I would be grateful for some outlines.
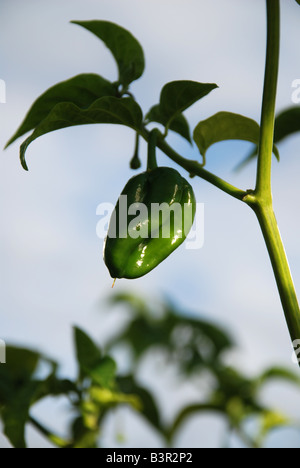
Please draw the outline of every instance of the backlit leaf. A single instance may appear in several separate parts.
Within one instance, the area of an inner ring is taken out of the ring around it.
[[[6,146],[7,147],[11,144],[18,138],[37,127],[48,115],[57,104],[64,102],[72,103],[81,108],[87,109],[93,102],[102,97],[107,96],[117,96],[117,91],[116,86],[103,78],[95,74],[82,74],[65,81],[57,84],[49,89],[44,93],[35,101],[18,130],[9,141]]]
[[[216,84],[193,82],[195,81],[181,80],[183,81],[174,81],[166,84],[163,88],[161,92],[159,105],[161,113],[168,122],[174,119],[177,115],[181,113],[208,94],[214,89],[218,87]]]
[[[72,21],[72,23],[81,26],[94,34],[105,43],[105,44],[112,53],[117,63],[119,72],[119,82],[126,87],[132,82],[140,77],[144,71],[145,63],[143,50],[140,44],[130,32],[123,28],[113,23],[106,21],[96,21]]]
[[[292,107],[285,110],[278,114],[275,119],[274,136],[274,144],[280,143],[284,139],[289,136],[300,131],[300,107]],[[235,169],[237,171],[242,169],[250,162],[257,157],[258,152],[258,148],[256,145],[253,150],[241,161]]]
[[[87,369],[91,369],[98,365],[101,360],[101,352],[100,350],[89,336],[83,331],[75,326],[74,331],[75,346],[76,350],[77,360],[81,369],[85,371]]]
[[[227,140],[242,140],[251,142],[257,144],[259,143],[260,133],[260,126],[253,120],[242,115],[226,112],[219,112],[206,120],[199,122],[194,131],[194,140],[196,143],[202,156],[205,157],[207,151],[209,147],[216,143]],[[274,147],[274,152],[278,159],[279,157],[278,148]]]
[[[34,131],[23,143],[20,148],[20,157],[23,168],[28,170],[25,158],[26,151],[29,145],[36,139],[41,136],[53,131],[64,128],[78,125],[95,124],[120,124],[128,126],[136,130],[140,130],[142,119],[142,113],[140,108],[136,102],[131,98],[102,97],[94,102],[89,108],[83,109],[72,103],[61,103],[56,105],[42,122],[36,127]]]
[[[275,122],[274,138],[274,142],[277,143],[282,140],[288,136],[292,134],[300,131],[300,107],[292,107],[282,112],[276,117]]]

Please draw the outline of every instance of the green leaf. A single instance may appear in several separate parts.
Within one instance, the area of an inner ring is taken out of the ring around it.
[[[249,163],[257,157],[258,153],[258,148],[256,144],[253,149],[249,153],[242,161],[238,163],[236,167],[234,169],[235,172],[238,172],[245,168]]]
[[[81,370],[85,372],[87,370],[93,369],[94,367],[98,365],[102,358],[100,349],[96,345],[86,333],[75,326],[74,331],[74,337],[75,341],[76,351],[77,360]]]
[[[126,394],[134,394],[140,399],[142,406],[140,410],[141,414],[158,430],[162,430],[162,426],[160,418],[160,414],[156,403],[154,398],[148,390],[142,387],[135,382],[134,376],[128,375],[130,376],[124,376],[117,378],[117,382],[122,392]]]
[[[280,380],[284,380],[290,383],[296,384],[296,385],[300,386],[300,379],[299,375],[293,372],[288,369],[279,367],[273,367],[265,371],[258,377],[257,382],[258,382],[260,386],[270,381],[275,379]]]
[[[259,437],[261,444],[268,434],[275,429],[291,425],[291,420],[285,415],[278,411],[273,411],[269,410],[262,413],[260,420],[260,430]]]
[[[143,315],[147,314],[148,310],[148,305],[144,299],[137,295],[127,292],[118,292],[111,296],[108,301],[108,305],[124,305],[128,306],[130,310],[133,315]]]
[[[108,356],[102,358],[100,363],[91,368],[89,374],[95,383],[105,388],[110,388],[113,386],[117,367],[114,360]]]
[[[292,107],[282,112],[276,117],[275,122],[274,138],[274,142],[277,143],[292,134],[300,131],[300,107]]]
[[[189,125],[183,114],[179,114],[170,122],[169,129],[177,133],[191,143],[191,139]],[[160,105],[159,104],[152,107],[146,116],[146,120],[150,122],[156,122],[161,124],[166,127],[168,123],[168,117],[162,113]]]
[[[97,448],[97,441],[99,437],[98,431],[91,431],[85,426],[83,417],[79,415],[73,422],[71,427],[72,435],[73,442],[71,448]]]
[[[6,364],[0,366],[0,406],[2,406],[1,416],[4,426],[4,432],[14,447],[23,448],[26,446],[24,435],[25,425],[28,418],[29,409],[34,400],[34,396],[39,384],[31,379],[37,367],[40,356],[38,353],[26,349],[8,346],[6,350]]]
[[[61,103],[56,105],[42,122],[38,125],[34,131],[23,143],[20,148],[20,155],[21,163],[24,169],[28,170],[25,158],[26,151],[28,147],[34,140],[43,135],[56,130],[77,125],[94,124],[121,124],[132,128],[137,131],[140,129],[142,121],[142,113],[140,108],[136,102],[131,98],[102,97],[94,102],[88,109],[82,109],[72,103]]]
[[[135,296],[125,293],[119,293],[110,300],[114,303],[128,305],[132,315],[132,320],[122,332],[115,339],[110,342],[110,347],[121,342],[127,344],[132,351],[135,360],[140,360],[146,352],[150,352],[155,347],[163,349],[165,358],[174,363],[180,368],[181,374],[187,376],[193,373],[199,374],[200,368],[205,369],[220,361],[223,352],[234,346],[230,336],[219,327],[209,322],[190,317],[186,310],[178,310],[178,307],[170,302],[162,305],[156,304],[154,308],[147,301]]]
[[[44,120],[55,106],[62,102],[68,102],[77,105],[78,107],[86,109],[95,101],[100,98],[106,96],[117,96],[117,90],[114,85],[100,76],[93,74],[83,74],[74,77],[66,81],[57,84],[49,89],[36,100],[27,114],[23,122],[17,131],[9,141],[6,146],[7,147],[11,144],[18,138],[22,136],[36,127]]]
[[[143,73],[145,67],[145,63],[143,50],[140,44],[130,32],[123,28],[113,23],[105,21],[72,21],[72,23],[81,26],[94,34],[105,43],[105,44],[112,53],[117,63],[119,72],[119,82],[124,85],[125,88],[132,82],[140,77]]]
[[[300,6],[300,0],[296,0],[296,1]]]
[[[8,382],[12,385],[21,385],[30,379],[35,371],[41,354],[27,349],[10,346],[7,346],[6,351],[6,359],[7,363],[0,366],[0,382]]]
[[[219,112],[206,120],[199,122],[194,131],[194,140],[198,147],[200,152],[204,158],[209,147],[215,143],[227,140],[243,140],[258,144],[260,135],[260,127],[255,121],[241,115],[227,112]],[[277,148],[274,146],[274,153],[279,160],[279,154]]]
[[[36,392],[40,382],[34,381],[30,381],[20,387],[18,391],[12,396],[11,400],[4,408],[1,414],[4,426],[4,432],[12,444],[16,448],[26,448],[25,435],[24,437],[25,428],[29,415],[29,410],[31,405],[34,401]]]
[[[169,122],[196,102],[208,94],[214,89],[218,87],[216,84],[202,83],[184,80],[186,81],[175,81],[168,83],[163,87],[160,97],[160,110],[165,119]]]
[[[101,351],[88,335],[76,326],[74,329],[76,352],[77,358],[81,372],[85,375],[89,376],[97,384],[109,389],[115,377],[116,369],[116,364],[114,360],[107,356],[103,357],[101,355]]]
[[[207,402],[209,403],[204,403],[194,404],[186,407],[179,412],[171,426],[168,431],[168,438],[171,442],[175,435],[175,434],[184,423],[185,423],[186,419],[198,413],[218,412],[222,413],[224,411],[220,408],[218,404],[211,403]]]
[[[221,366],[212,369],[217,380],[218,384],[213,400],[223,407],[225,412],[231,409],[227,407],[231,400],[232,405],[231,410],[234,412],[241,403],[253,411],[257,411],[256,394],[256,390],[257,388],[255,382],[244,375],[235,368]]]
[[[292,107],[287,109],[276,116],[275,122],[274,133],[274,144],[281,142],[285,138],[295,133],[300,131],[300,107]],[[258,152],[258,148],[257,146],[250,152],[248,156],[241,161],[235,169],[236,172],[242,169],[250,162],[257,157]]]
[[[56,396],[73,394],[77,394],[78,390],[75,383],[69,380],[65,379],[59,379],[54,375],[50,375],[46,380],[41,381],[36,395],[35,400],[36,401],[40,400],[48,396]]]
[[[185,315],[184,317],[178,319],[178,325],[183,327],[190,327],[193,331],[193,337],[197,346],[200,341],[202,337],[204,342],[201,346],[201,351],[208,357],[213,361],[223,353],[233,347],[234,343],[230,335],[224,330],[218,326],[213,324],[214,323],[198,319],[189,318]],[[205,343],[207,343],[209,349],[205,349]],[[193,344],[192,342],[190,346]]]

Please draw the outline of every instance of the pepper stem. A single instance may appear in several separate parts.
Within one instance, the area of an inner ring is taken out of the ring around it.
[[[156,146],[158,134],[158,129],[152,129],[149,135],[148,146],[148,147],[147,170],[150,171],[156,168],[157,168],[156,150]]]

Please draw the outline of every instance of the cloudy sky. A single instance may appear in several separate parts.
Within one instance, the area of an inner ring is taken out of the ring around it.
[[[100,341],[116,327],[121,314],[113,313],[104,323],[99,317],[98,304],[110,294],[112,281],[102,260],[102,241],[96,237],[97,205],[103,202],[114,203],[131,174],[128,163],[133,151],[134,135],[129,129],[113,126],[88,126],[57,131],[34,142],[28,151],[29,174],[24,172],[18,161],[18,142],[1,154],[0,210],[2,222],[0,234],[1,314],[0,339],[41,349],[63,363],[63,373],[72,375],[74,368],[72,353],[71,326],[79,325]],[[146,68],[144,76],[133,85],[132,91],[145,112],[158,101],[161,88],[168,81],[183,79],[217,83],[220,87],[186,112],[192,128],[200,121],[221,110],[244,114],[259,121],[265,54],[265,9],[263,0],[125,0],[28,0],[0,1],[1,42],[0,51],[0,78],[6,82],[6,104],[0,104],[0,144],[2,148],[20,123],[33,101],[51,85],[80,73],[94,72],[114,81],[117,76],[116,66],[108,50],[92,35],[75,25],[68,24],[72,20],[104,19],[115,22],[130,30],[139,40],[145,50]],[[202,250],[188,250],[183,246],[150,274],[136,281],[117,281],[116,290],[128,290],[152,297],[167,295],[190,311],[221,323],[236,337],[240,347],[230,361],[252,374],[275,362],[295,369],[291,360],[292,350],[269,260],[255,217],[249,209],[205,182],[194,179],[193,184],[198,202],[205,205],[205,241]],[[290,262],[296,287],[300,292],[299,197],[300,160],[299,156],[300,134],[281,144],[281,164],[274,163],[273,186],[275,209]],[[299,23],[300,10],[294,0],[283,0],[282,5],[282,44],[277,109],[291,106],[292,82],[300,77]],[[238,175],[231,170],[249,150],[249,144],[238,142],[219,143],[209,150],[207,168],[244,189],[254,187],[255,165]],[[300,399],[296,394],[279,387],[269,392],[268,401],[281,402],[281,407],[291,414]],[[197,151],[174,135],[169,140],[186,157],[199,158]],[[210,420],[213,430],[202,434],[201,445],[216,445],[216,433],[222,429]],[[192,423],[177,445],[185,445],[193,432]],[[159,154],[159,164],[170,164],[165,156]],[[142,144],[141,154],[145,168],[146,147]],[[136,438],[132,443],[143,445],[146,441]],[[160,443],[149,436],[152,446]],[[0,446],[6,445],[0,436]],[[32,436],[34,445],[39,441]]]

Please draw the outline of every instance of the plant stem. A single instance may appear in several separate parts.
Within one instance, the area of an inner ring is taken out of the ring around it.
[[[260,141],[258,151],[258,160],[256,186],[255,192],[257,197],[270,199],[271,195],[271,174],[272,154],[274,134],[275,110],[277,88],[279,61],[280,37],[280,9],[279,0],[267,0],[267,48],[265,72],[263,98],[261,120]]]
[[[300,310],[287,258],[273,209],[271,185],[271,175],[272,153],[274,134],[275,108],[277,87],[280,43],[280,9],[279,0],[266,0],[267,10],[267,50],[261,122],[261,131],[258,158],[256,188],[252,194],[248,194],[244,199],[254,210],[258,219],[266,244],[272,265],[285,315],[290,334],[293,341],[300,338]]]
[[[246,433],[242,426],[236,426],[238,427],[233,427],[237,434],[240,438],[243,443],[245,444],[246,448],[257,449],[261,448],[259,444]]]
[[[171,148],[163,138],[157,138],[157,147],[161,149],[169,158],[180,166],[184,169],[189,172],[191,176],[198,176],[207,181],[221,190],[226,193],[241,201],[243,200],[247,193],[247,192],[240,189],[232,185],[225,181],[221,178],[215,175],[204,169],[198,161],[194,160],[187,159],[182,156],[176,152],[173,148]],[[149,141],[150,136],[150,132],[144,129],[142,135],[145,140]]]
[[[57,436],[52,433],[41,424],[34,418],[31,415],[29,418],[29,422],[42,434],[52,443],[56,445],[56,446],[60,448],[65,448],[70,444],[63,439]]]
[[[260,204],[252,206],[255,212],[259,222],[266,243],[273,269],[287,323],[292,341],[300,338],[300,310],[288,262],[283,244],[275,216],[272,206],[262,206]]]

